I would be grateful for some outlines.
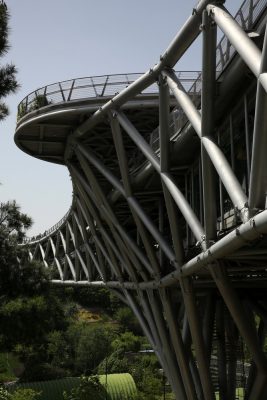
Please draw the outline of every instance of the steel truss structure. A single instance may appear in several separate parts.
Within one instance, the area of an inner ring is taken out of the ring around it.
[[[128,76],[110,76],[63,82],[40,89],[28,96],[20,105],[15,141],[22,150],[38,158],[67,165],[73,182],[73,202],[70,210],[61,222],[41,236],[28,240],[30,258],[42,260],[46,267],[51,268],[55,284],[108,287],[132,308],[157,355],[178,400],[213,400],[217,391],[220,400],[235,400],[237,388],[243,388],[243,398],[250,400],[267,400],[267,369],[266,346],[267,320],[267,212],[266,208],[267,170],[267,35],[265,31],[267,1],[246,0],[234,20],[221,1],[201,0],[161,58],[158,64],[136,79]],[[175,73],[173,68],[200,33],[202,35],[203,57],[201,73]],[[217,46],[217,26],[225,35]],[[118,86],[124,89],[116,94]]]

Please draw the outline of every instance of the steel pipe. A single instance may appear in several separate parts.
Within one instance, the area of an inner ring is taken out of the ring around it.
[[[216,143],[208,136],[202,136],[201,131],[201,116],[199,111],[195,107],[192,101],[173,72],[165,71],[163,73],[167,78],[169,86],[176,98],[178,103],[184,111],[199,137],[212,162],[226,189],[233,203],[241,213],[243,221],[247,220],[248,216],[247,209],[247,203],[248,201],[247,197],[243,191],[241,186],[233,172],[225,156]]]
[[[225,34],[229,40],[233,45],[242,58],[257,78],[260,74],[261,52],[244,31],[227,10],[222,6],[212,4],[207,6],[207,9],[213,19],[220,28]]]
[[[210,19],[206,10],[204,10],[202,22],[203,40],[202,63],[202,80],[201,103],[201,137],[214,137],[215,105],[216,77],[216,44],[217,34],[216,27],[212,24]],[[202,169],[204,210],[205,232],[207,246],[209,246],[209,240],[216,240],[216,225],[217,215],[216,202],[215,183],[214,168],[205,148],[202,139],[201,142],[201,157]]]
[[[266,208],[267,180],[267,159],[266,155],[267,151],[267,118],[266,114],[267,104],[267,94],[261,83],[258,80],[256,102],[254,126],[252,152],[251,168],[249,190],[249,205],[251,208],[262,209]],[[266,29],[263,47],[263,51],[260,68],[260,73],[267,73],[267,31]]]
[[[178,188],[174,180],[169,173],[161,172],[160,169],[160,163],[158,158],[147,143],[136,129],[128,119],[121,113],[117,113],[117,117],[120,124],[126,132],[151,163],[155,169],[159,174],[162,180],[168,189],[174,200],[180,210],[193,233],[197,240],[205,247],[204,238],[204,231],[198,219],[190,206],[182,193]]]

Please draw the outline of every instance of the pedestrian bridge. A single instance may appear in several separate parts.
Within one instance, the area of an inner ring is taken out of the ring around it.
[[[267,0],[245,0],[235,18],[230,15],[222,1],[201,0],[155,66],[143,74],[127,74],[80,78],[48,85],[29,94],[19,105],[15,142],[25,152],[44,161],[67,165],[73,184],[73,200],[69,211],[53,228],[27,241],[30,258],[40,260],[51,270],[52,283],[60,285],[107,286],[132,308],[157,355],[178,400],[215,400],[215,393],[223,400],[235,400],[238,388],[246,400],[267,400],[267,369],[266,348],[267,316],[267,216],[266,203],[267,179],[267,38],[265,31],[267,16]],[[203,58],[201,72],[179,71],[179,60],[199,35],[202,36]],[[217,27],[225,35],[217,41]]]

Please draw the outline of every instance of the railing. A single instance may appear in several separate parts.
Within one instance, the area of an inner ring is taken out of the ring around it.
[[[72,205],[67,212],[57,223],[47,230],[41,234],[39,234],[35,236],[29,237],[25,237],[23,240],[23,244],[26,244],[31,242],[38,241],[47,236],[49,236],[55,232],[65,223],[69,216],[72,210]]]
[[[235,19],[238,23],[244,30],[249,32],[251,30],[266,7],[267,3],[267,0],[245,0],[242,4],[235,16]],[[235,52],[235,49],[225,35],[224,35],[220,41],[217,46],[217,54],[216,56],[217,60],[216,69],[218,74],[222,72],[226,65],[232,58]]]
[[[18,121],[25,115],[32,111],[51,104],[54,104],[76,100],[80,100],[92,98],[112,97],[127,87],[142,75],[142,73],[132,73],[128,74],[119,74],[88,77],[78,78],[51,84],[44,87],[40,88],[26,96],[20,103],[18,107]],[[158,91],[157,84],[155,83],[143,92],[146,93],[157,93]]]

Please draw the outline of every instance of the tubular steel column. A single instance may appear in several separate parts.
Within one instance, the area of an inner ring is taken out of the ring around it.
[[[163,73],[167,78],[168,83],[178,103],[184,111],[202,142],[204,147],[208,154],[230,197],[233,203],[238,209],[244,222],[248,219],[247,206],[247,197],[243,191],[241,186],[233,172],[225,156],[218,146],[210,137],[207,136],[201,137],[201,117],[199,112],[195,107],[192,101],[175,75],[174,72],[164,71]]]
[[[170,295],[165,289],[161,290],[160,289],[160,293],[164,310],[166,315],[166,320],[167,320],[173,345],[179,366],[181,375],[182,376],[188,400],[197,400],[197,396],[195,388],[194,383],[190,369],[190,361],[188,358],[187,352],[181,335],[180,328],[177,323],[175,319],[175,315],[176,313],[170,299]]]
[[[170,113],[169,104],[169,88],[167,84],[166,79],[160,73],[159,80],[159,98],[160,102],[159,107],[159,128],[160,150],[160,169],[161,173],[168,173],[170,168],[170,143],[169,120],[169,111]],[[164,182],[162,180],[162,184],[166,207],[173,241],[174,249],[178,265],[180,266],[182,264],[184,256],[184,252],[182,240],[181,235],[179,230],[179,226],[177,214],[174,201],[167,188]]]
[[[266,208],[267,180],[267,116],[266,112],[267,108],[267,94],[259,79],[257,87],[256,105],[253,137],[252,154],[251,169],[249,191],[249,204],[251,208],[260,209]],[[267,74],[267,32],[266,30],[264,40],[262,57],[260,69],[261,74]]]
[[[195,355],[198,367],[201,382],[204,396],[205,400],[215,400],[214,390],[213,390],[207,354],[204,340],[201,327],[197,305],[197,302],[191,278],[184,278],[181,286],[182,288],[184,301],[192,338],[194,347]]]
[[[217,34],[215,25],[209,17],[207,11],[204,9],[202,22],[203,40],[202,65],[202,81],[201,104],[201,134],[202,138],[206,136],[214,137],[215,102],[216,80],[216,42]],[[204,215],[206,240],[207,246],[210,240],[215,241],[217,232],[216,233],[217,215],[215,189],[215,179],[213,165],[201,140],[202,173],[203,180]]]
[[[195,236],[197,240],[201,243],[203,239],[204,234],[203,229],[194,212],[186,200],[182,192],[179,190],[170,174],[160,172],[160,165],[159,161],[157,157],[150,147],[131,123],[124,114],[118,113],[118,119],[121,125],[142,152],[151,163],[155,169],[160,175],[162,180],[166,186],[191,229]]]

